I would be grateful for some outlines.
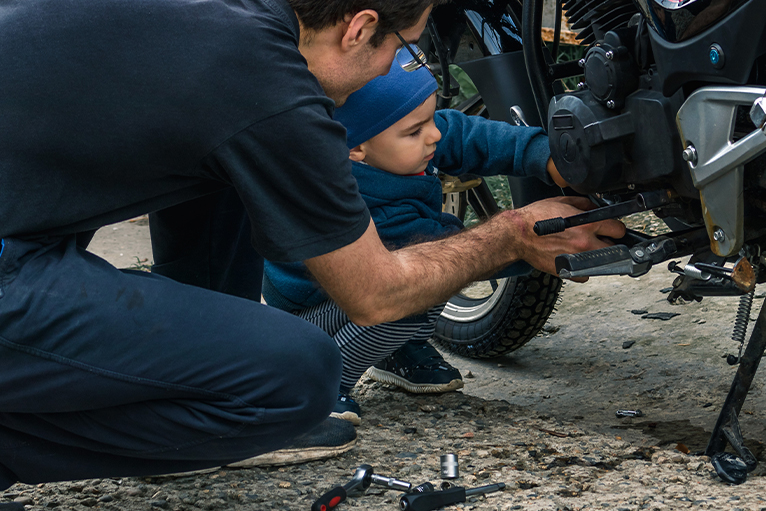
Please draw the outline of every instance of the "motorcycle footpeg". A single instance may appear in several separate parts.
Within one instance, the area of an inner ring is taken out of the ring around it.
[[[626,275],[633,277],[638,277],[648,272],[652,265],[667,259],[676,253],[676,245],[673,239],[665,237],[658,237],[634,245],[629,248],[625,245],[619,244],[577,254],[563,254],[556,257],[555,262],[557,272],[560,278],[574,278],[595,276]]]
[[[648,271],[650,263],[636,265],[627,246],[623,245],[612,246],[576,254],[563,254],[556,257],[555,262],[557,272],[560,278],[571,278],[613,275],[626,275],[637,276]]]

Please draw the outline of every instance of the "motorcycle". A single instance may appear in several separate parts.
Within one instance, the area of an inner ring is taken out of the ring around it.
[[[555,0],[555,23],[546,46],[542,41],[544,0],[456,0],[434,9],[421,44],[441,82],[437,105],[509,122],[542,126],[547,130],[553,161],[573,193],[590,197],[597,207],[580,215],[538,222],[534,229],[540,237],[586,223],[650,211],[668,226],[669,233],[653,236],[631,230],[611,247],[582,254],[562,254],[555,259],[558,277],[535,272],[527,276],[487,281],[453,296],[437,324],[436,339],[445,348],[469,357],[496,356],[519,348],[539,333],[553,309],[564,278],[616,275],[637,277],[664,263],[674,278],[669,300],[699,301],[706,296],[740,296],[740,308],[735,319],[733,339],[739,344],[739,354],[727,359],[739,369],[706,449],[721,477],[739,483],[758,462],[743,444],[737,418],[766,345],[766,307],[761,312],[743,354],[755,284],[765,281],[766,235],[766,3],[761,0]],[[490,185],[469,175],[460,182],[445,182],[445,209],[462,218],[470,211],[479,219],[491,216],[498,208]],[[517,207],[564,192],[534,180],[507,178],[513,205]],[[580,45],[573,58],[561,58],[561,16],[566,15]],[[458,102],[462,84],[453,74],[465,72],[476,91]],[[738,456],[722,452],[729,442]]]

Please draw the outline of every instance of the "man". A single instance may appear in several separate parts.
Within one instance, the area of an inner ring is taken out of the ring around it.
[[[561,199],[502,214],[483,226],[450,239],[391,252],[382,247],[351,175],[343,128],[331,119],[333,107],[389,66],[400,43],[394,32],[414,43],[424,26],[432,0],[309,1],[305,0],[204,0],[9,0],[0,9],[0,207],[0,489],[21,482],[167,473],[217,466],[293,445],[338,445],[332,427],[312,434],[333,407],[339,382],[340,356],[330,337],[294,316],[258,304],[262,256],[279,261],[303,260],[329,294],[359,325],[388,321],[429,308],[466,284],[520,258],[551,272],[555,254],[604,247],[596,235],[620,237],[623,226],[611,221],[531,242],[534,220],[577,213],[578,209]],[[151,211],[156,273],[119,271],[84,249],[95,228]],[[314,444],[299,439],[307,430]]]

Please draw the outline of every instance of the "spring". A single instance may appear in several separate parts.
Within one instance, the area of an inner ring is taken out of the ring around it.
[[[755,291],[754,287],[748,294],[741,296],[736,316],[732,337],[734,341],[740,344],[740,351],[739,358],[741,358],[741,353],[745,338],[750,317],[751,309]],[[760,256],[754,265],[755,280],[757,280],[760,264]]]
[[[754,288],[748,294],[741,296],[737,312],[732,336],[732,340],[740,344],[744,343],[745,338],[750,317],[751,308],[754,295]]]

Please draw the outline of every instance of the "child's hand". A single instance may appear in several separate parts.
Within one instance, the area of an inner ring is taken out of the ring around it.
[[[558,171],[552,159],[553,158],[549,158],[547,165],[547,170],[549,174],[555,183],[557,185],[562,188],[570,187],[569,183],[564,180]]]

